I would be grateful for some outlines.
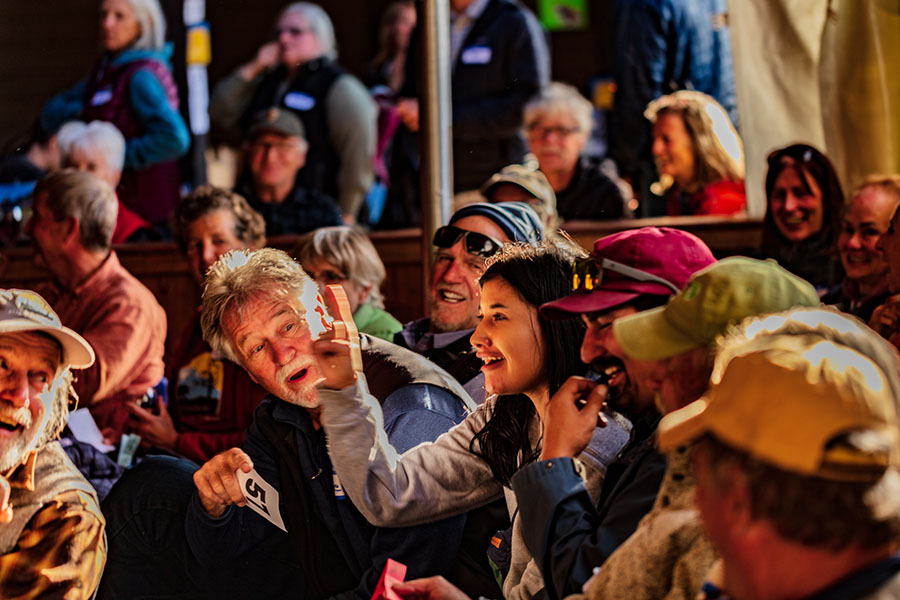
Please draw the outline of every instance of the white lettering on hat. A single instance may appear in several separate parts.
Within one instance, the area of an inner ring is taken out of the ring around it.
[[[311,110],[316,104],[316,100],[312,97],[306,94],[299,92],[289,92],[284,97],[283,101],[286,106],[295,110],[304,111]]]
[[[113,95],[113,90],[106,88],[96,91],[90,100],[90,106],[97,106],[102,105],[108,103],[112,99]]]

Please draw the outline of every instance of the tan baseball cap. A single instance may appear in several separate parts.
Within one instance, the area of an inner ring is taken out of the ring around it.
[[[900,447],[895,406],[887,380],[877,365],[865,356],[847,347],[809,335],[782,335],[747,353],[733,356],[723,365],[717,364],[709,391],[698,400],[664,417],[659,426],[659,447],[667,452],[709,433],[720,441],[761,461],[786,471],[838,481],[874,481],[880,478],[890,464],[895,464]],[[856,443],[853,436],[864,436],[873,432],[879,443]]]
[[[0,289],[0,334],[7,333],[37,331],[45,333],[58,340],[63,349],[63,361],[75,370],[89,367],[94,363],[95,357],[93,349],[85,339],[73,330],[62,325],[59,318],[46,301],[38,294],[30,290],[12,289]]]

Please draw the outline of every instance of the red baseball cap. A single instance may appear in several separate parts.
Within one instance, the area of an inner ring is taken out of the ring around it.
[[[694,273],[710,265],[716,261],[707,245],[696,236],[685,231],[664,227],[644,227],[624,231],[596,240],[591,257],[597,260],[605,260],[614,266],[602,268],[602,280],[589,291],[579,291],[541,306],[540,313],[545,318],[555,320],[571,318],[579,314],[607,310],[646,294],[668,296],[683,288]],[[637,273],[648,277],[635,278]],[[668,285],[653,279],[666,281]]]

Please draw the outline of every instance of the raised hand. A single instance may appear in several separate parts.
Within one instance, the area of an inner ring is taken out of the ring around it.
[[[541,460],[562,457],[575,457],[588,445],[596,427],[606,425],[605,417],[600,413],[607,395],[607,387],[583,377],[571,376],[552,397],[543,416],[544,427]]]
[[[359,336],[345,292],[340,285],[328,285],[324,291],[324,299],[327,310],[333,318],[332,331],[321,336],[314,344],[314,348],[318,369],[323,379],[320,386],[332,389],[341,389],[350,385],[356,380],[356,374],[362,372],[362,360],[359,342]]]

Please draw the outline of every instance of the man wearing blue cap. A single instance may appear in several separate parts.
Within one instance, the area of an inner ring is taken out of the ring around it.
[[[483,362],[477,358],[469,340],[471,334],[476,326],[480,295],[477,281],[483,271],[486,259],[496,253],[505,242],[537,243],[544,238],[540,218],[528,204],[517,202],[501,202],[495,204],[475,203],[464,206],[455,212],[447,225],[436,230],[433,241],[436,251],[429,293],[429,317],[407,323],[393,341],[425,356],[446,370],[461,383],[476,403],[483,403],[485,396],[483,376],[480,371]]]

